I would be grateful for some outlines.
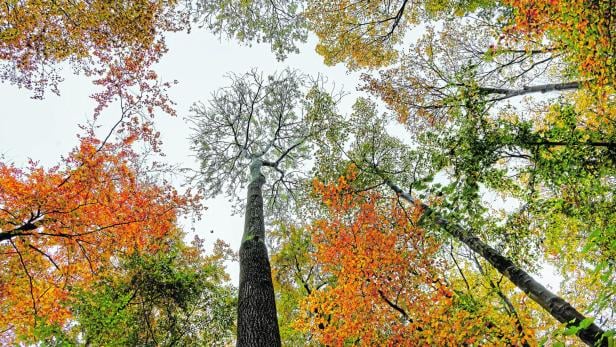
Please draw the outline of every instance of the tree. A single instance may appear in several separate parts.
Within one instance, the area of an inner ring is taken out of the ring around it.
[[[224,187],[229,196],[237,197],[239,189],[248,181],[244,232],[240,249],[240,280],[238,300],[238,346],[270,346],[281,345],[270,266],[265,242],[264,199],[271,214],[281,210],[281,205],[292,203],[296,193],[295,189],[303,183],[301,166],[308,157],[310,146],[309,140],[317,133],[326,129],[327,121],[315,117],[319,114],[311,111],[318,103],[319,95],[306,77],[290,69],[266,78],[253,70],[243,75],[230,75],[231,86],[220,90],[214,94],[208,105],[194,104],[192,121],[195,126],[193,146],[201,163],[201,170],[196,174],[204,190],[213,196],[221,193]]]
[[[374,68],[388,65],[394,62],[398,55],[398,51],[406,36],[414,28],[423,23],[445,18],[462,15],[472,12],[479,7],[490,7],[496,1],[488,0],[473,0],[469,1],[445,0],[427,0],[417,1],[400,0],[396,1],[358,1],[350,3],[343,1],[309,1],[305,12],[308,19],[310,29],[320,38],[316,48],[317,52],[323,56],[326,64],[336,64],[342,62],[352,69],[363,68]]]
[[[576,74],[592,80],[594,85],[603,86],[614,83],[615,71],[613,53],[616,49],[616,40],[611,33],[616,14],[612,1],[601,0],[589,3],[581,1],[557,1],[541,2],[508,0],[503,2],[513,8],[513,23],[507,28],[507,32],[518,32],[528,40],[538,41],[545,36],[558,43],[562,50],[567,52],[567,60],[572,64]]]
[[[196,239],[191,247],[182,242],[183,233],[177,233],[165,241],[155,253],[149,254],[132,253],[120,260],[120,264],[114,273],[97,279],[95,285],[90,288],[72,287],[72,298],[66,299],[66,305],[74,313],[70,324],[65,327],[47,324],[37,327],[34,341],[49,344],[69,343],[73,345],[155,345],[159,346],[192,345],[225,346],[232,339],[235,303],[233,288],[224,282],[229,281],[222,262],[232,253],[224,243],[218,241],[212,254],[207,256],[201,246],[202,240]]]
[[[168,31],[179,31],[186,27],[188,18],[175,1],[118,1],[111,3],[104,1],[55,1],[51,4],[31,0],[25,1],[7,1],[0,10],[0,80],[33,90],[35,98],[42,98],[48,89],[59,95],[58,86],[62,79],[58,72],[62,62],[68,62],[75,72],[95,77],[95,84],[103,86],[103,90],[92,97],[99,103],[98,111],[117,97],[123,97],[127,103],[135,98],[134,94],[148,94],[150,108],[159,106],[168,111],[170,105],[163,91],[166,85],[160,84],[151,68],[166,50],[163,34]]]
[[[574,278],[578,283],[602,283],[594,294],[580,295],[581,307],[591,306],[597,316],[608,317],[611,305],[604,300],[613,293],[613,263],[605,260],[614,250],[606,241],[611,235],[609,224],[613,219],[613,179],[614,91],[610,80],[614,42],[608,28],[614,17],[610,2],[583,2],[555,1],[538,4],[532,1],[478,1],[474,2],[436,1],[400,2],[318,2],[307,8],[307,18],[320,39],[318,50],[329,64],[344,62],[351,68],[392,66],[378,76],[365,75],[365,88],[382,98],[411,132],[409,141],[420,147],[433,169],[425,176],[444,175],[449,183],[440,188],[430,179],[417,183],[423,195],[445,201],[438,208],[448,220],[462,221],[458,225],[471,225],[484,235],[501,243],[515,261],[530,264],[545,252],[544,260],[553,261],[567,278],[575,269],[584,268],[591,271],[576,271]],[[484,215],[494,212],[481,200],[488,194],[501,194],[520,203],[520,208],[505,214],[509,217],[504,227]],[[403,41],[420,22],[429,30],[418,41]],[[517,103],[522,95],[528,98],[538,93],[545,94],[524,105]],[[563,199],[559,196],[563,191],[580,193]],[[381,172],[391,177],[403,170]],[[520,244],[533,245],[528,252]],[[557,251],[565,256],[554,257]]]
[[[278,321],[281,333],[281,338],[283,345],[319,346],[318,342],[310,334],[295,327],[302,314],[301,306],[306,297],[311,294],[314,290],[318,290],[329,283],[328,274],[322,271],[319,263],[315,262],[313,255],[316,249],[309,228],[296,226],[290,223],[281,223],[270,231],[271,244],[275,245],[272,250],[272,275],[277,298]],[[312,218],[312,215],[304,217]]]
[[[272,1],[254,0],[240,2],[224,0],[218,1],[197,1],[193,11],[194,20],[217,34],[224,34],[230,38],[234,38],[243,43],[260,42],[269,43],[273,52],[279,60],[285,59],[289,53],[298,53],[297,43],[306,41],[308,32],[306,21],[302,13],[305,4],[301,1],[284,1],[276,0]]]
[[[433,173],[432,161],[439,159],[430,156],[430,151],[425,152],[421,147],[416,150],[410,150],[407,145],[387,134],[385,127],[387,123],[386,117],[377,116],[374,105],[360,99],[355,106],[355,111],[347,123],[347,134],[353,142],[349,148],[341,152],[343,157],[323,158],[327,160],[316,167],[327,167],[334,162],[349,162],[360,170],[362,179],[355,182],[356,190],[363,191],[384,186],[401,198],[421,209],[424,214],[421,220],[424,227],[436,227],[446,232],[481,256],[560,322],[573,327],[580,325],[584,327],[575,331],[582,340],[589,344],[600,343],[607,343],[602,329],[560,297],[545,288],[513,261],[479,238],[480,234],[493,239],[498,233],[480,233],[479,230],[504,230],[491,222],[485,217],[487,211],[477,204],[477,189],[465,183],[460,193],[470,195],[468,199],[461,197],[450,204],[436,205],[436,210],[416,198],[409,192],[400,188],[395,182],[410,183],[410,190],[417,192],[422,199],[436,199],[433,194],[443,191],[455,197],[460,197],[452,193],[454,189],[446,186],[439,190],[440,182],[429,188]],[[325,180],[335,179],[336,172],[326,171],[321,177]],[[338,147],[342,148],[345,138],[338,138]],[[460,218],[457,223],[448,218]],[[514,255],[519,248],[513,247]],[[459,182],[453,181],[453,188]],[[517,241],[524,242],[523,237]],[[524,259],[515,257],[517,261]]]
[[[508,222],[505,228],[493,228],[498,233],[507,237],[502,242],[519,244],[523,238],[531,247],[507,247],[516,251],[518,257],[529,249],[545,253],[543,260],[556,265],[564,277],[571,281],[567,286],[593,288],[593,292],[572,297],[570,303],[592,310],[598,321],[606,321],[610,310],[605,298],[613,293],[613,264],[605,260],[615,251],[605,241],[612,236],[609,226],[614,217],[613,185],[612,181],[614,140],[612,87],[593,82],[595,77],[573,71],[569,59],[573,53],[552,41],[524,42],[491,41],[490,27],[471,23],[467,26],[451,23],[437,33],[429,33],[400,60],[400,65],[382,74],[378,79],[368,78],[369,89],[386,101],[412,132],[413,141],[437,158],[433,169],[451,176],[453,191],[435,189],[445,196],[449,211],[456,210],[449,220],[472,219],[469,212],[489,208],[482,199],[482,192],[490,191],[520,202],[520,208],[507,213]],[[538,92],[551,94],[541,96],[529,102],[531,96]],[[523,94],[527,103],[523,107],[516,103]],[[576,191],[575,197],[562,193]]]
[[[138,156],[129,149],[130,140],[116,144],[104,143],[92,137],[83,137],[80,145],[65,158],[61,165],[46,170],[33,161],[26,170],[0,163],[0,251],[3,255],[0,262],[5,270],[0,274],[1,296],[2,340],[8,343],[16,338],[31,336],[39,320],[62,326],[71,316],[70,309],[58,303],[71,295],[71,287],[78,285],[88,289],[94,280],[112,270],[114,259],[137,251],[146,253],[155,251],[163,240],[174,230],[177,213],[196,202],[191,197],[182,195],[166,184],[157,184],[146,180],[137,171]]]
[[[345,175],[330,183],[314,182],[315,192],[327,209],[326,215],[309,226],[316,249],[311,256],[323,272],[329,274],[327,284],[320,288],[312,287],[302,304],[301,317],[295,324],[299,329],[308,330],[321,344],[332,345],[354,344],[383,345],[450,345],[498,343],[521,345],[532,343],[532,332],[524,329],[518,330],[514,317],[494,309],[493,305],[474,302],[472,296],[454,292],[449,278],[444,277],[446,264],[439,255],[442,246],[437,238],[417,226],[423,211],[400,202],[396,197],[385,197],[374,191],[357,191],[353,181],[362,174],[351,166]]]

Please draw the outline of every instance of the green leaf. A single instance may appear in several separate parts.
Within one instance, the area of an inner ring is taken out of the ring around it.
[[[573,326],[564,330],[563,334],[566,336],[571,336],[576,334],[580,329],[579,327]]]
[[[594,320],[593,318],[585,318],[579,325],[580,329],[585,329],[589,327],[589,326],[593,324]]]

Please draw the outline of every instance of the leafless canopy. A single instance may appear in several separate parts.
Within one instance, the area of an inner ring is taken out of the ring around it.
[[[320,81],[288,69],[276,74],[265,77],[254,69],[249,72],[241,75],[229,73],[230,85],[215,92],[207,104],[201,102],[194,104],[191,110],[194,135],[192,142],[193,148],[201,165],[198,175],[199,184],[210,197],[224,193],[238,201],[241,188],[252,179],[250,175],[250,166],[256,164],[260,172],[265,176],[264,197],[271,213],[294,198],[306,170],[304,169],[311,152],[311,138],[326,128],[326,122],[313,115],[317,112],[311,112],[317,102],[313,95],[319,95]]]

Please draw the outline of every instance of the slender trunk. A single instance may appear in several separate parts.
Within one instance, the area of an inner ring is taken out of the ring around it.
[[[424,215],[430,218],[451,235],[480,255],[502,274],[528,295],[531,299],[542,307],[561,323],[565,323],[569,326],[578,326],[586,317],[579,312],[563,299],[552,292],[539,283],[531,276],[497,251],[483,242],[469,231],[456,224],[448,222],[427,205],[422,203],[418,205],[424,210]],[[604,331],[594,323],[586,328],[580,330],[577,334],[580,339],[589,346],[608,346],[607,339],[602,337]],[[386,179],[386,184],[401,197],[413,204],[418,204],[412,197],[390,181]]]
[[[499,94],[503,96],[497,97],[492,101],[497,101],[528,94],[539,93],[546,93],[556,91],[563,91],[576,89],[580,89],[581,81],[573,81],[571,82],[558,83],[541,85],[529,86],[525,86],[521,89],[492,88],[490,87],[480,87],[480,91],[487,94]]]
[[[278,326],[274,292],[270,265],[264,239],[265,239],[263,209],[262,187],[265,182],[265,178],[260,172],[261,162],[257,160],[251,167],[251,173],[252,179],[248,187],[244,232],[240,249],[240,277],[238,301],[237,347],[269,347],[282,346]]]

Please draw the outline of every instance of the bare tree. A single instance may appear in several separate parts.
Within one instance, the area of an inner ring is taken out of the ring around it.
[[[303,177],[301,168],[311,151],[310,139],[325,130],[327,121],[319,116],[325,113],[310,111],[324,103],[319,101],[324,94],[318,92],[317,82],[295,71],[289,70],[267,77],[254,70],[242,75],[230,74],[231,85],[215,92],[208,104],[198,103],[193,106],[191,119],[195,125],[193,147],[202,166],[198,177],[202,188],[213,197],[225,191],[228,196],[238,198],[238,193],[248,181],[244,232],[240,249],[240,282],[239,286],[237,346],[277,346],[281,344],[277,320],[274,293],[264,231],[264,200],[269,209],[276,210],[290,202]]]

